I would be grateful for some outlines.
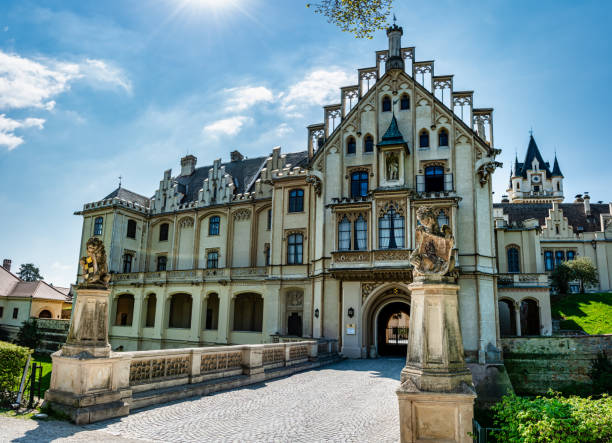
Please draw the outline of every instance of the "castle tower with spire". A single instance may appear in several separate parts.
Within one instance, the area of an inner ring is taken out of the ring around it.
[[[563,177],[556,154],[555,155],[553,167],[551,172],[549,163],[544,161],[539,149],[532,134],[531,134],[525,158],[521,164],[516,156],[512,170],[509,185],[507,191],[511,203],[542,203],[561,202],[564,200],[563,189]]]

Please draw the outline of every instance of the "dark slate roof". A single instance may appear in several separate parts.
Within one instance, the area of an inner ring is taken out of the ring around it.
[[[549,167],[549,163],[545,162],[542,157],[538,147],[532,135],[531,134],[529,143],[524,162],[520,164],[516,159],[515,163],[515,167],[514,176],[521,176],[527,179],[527,169],[531,168],[532,163],[534,158],[538,160],[540,167],[546,171],[546,177],[549,178],[551,177],[551,172]]]
[[[406,143],[398,127],[397,120],[394,114],[389,126],[378,145],[378,146],[399,145],[397,144],[405,145]]]
[[[575,233],[580,232],[586,232],[601,231],[600,220],[600,214],[609,214],[609,205],[605,204],[590,204],[591,214],[587,216],[584,210],[584,203],[561,203],[559,206]],[[503,208],[503,213],[509,216],[509,224],[521,223],[530,218],[537,219],[540,226],[545,226],[545,218],[549,216],[549,211],[552,207],[552,203],[495,203],[493,208]],[[578,228],[583,227],[582,231]]]
[[[226,172],[233,177],[236,193],[252,192],[252,187],[264,167],[269,156],[257,157],[223,163],[219,166],[224,166]],[[181,203],[185,203],[197,200],[198,196],[198,192],[202,187],[203,182],[208,176],[208,172],[214,165],[197,167],[192,175],[186,176],[179,176],[175,178],[179,185],[179,191],[185,195]],[[286,164],[291,167],[300,166],[306,166],[308,159],[308,151],[303,151],[299,152],[286,154]]]
[[[136,203],[145,207],[148,208],[150,204],[150,198],[144,196],[128,190],[121,187],[119,187],[105,197],[103,200],[114,198],[118,198],[132,203]]]
[[[559,176],[563,177],[563,175],[561,171],[558,162],[556,154],[555,156],[554,163],[552,172],[552,176]]]

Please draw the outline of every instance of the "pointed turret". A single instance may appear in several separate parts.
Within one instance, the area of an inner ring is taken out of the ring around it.
[[[389,126],[378,145],[380,147],[384,146],[399,145],[404,145],[408,150],[407,144],[404,139],[399,129],[397,121],[395,115],[393,115],[391,122]]]
[[[522,168],[521,175],[525,178],[527,178],[527,170],[530,169],[535,158],[537,160],[541,169],[546,171],[547,178],[551,176],[551,173],[547,163],[543,159],[538,147],[533,136],[534,135],[530,135],[530,139],[525,159],[523,163]]]
[[[512,176],[517,177],[521,174],[522,165],[520,164],[518,160],[518,157],[515,153],[515,157],[514,170]]]
[[[405,65],[403,59],[401,55],[401,37],[403,34],[403,29],[395,24],[387,29],[387,34],[389,41],[389,45],[388,56],[385,67],[387,71],[394,69],[399,69],[404,70]]]
[[[563,175],[560,169],[557,158],[556,154],[555,153],[554,163],[552,172],[552,176],[558,176],[563,177]]]

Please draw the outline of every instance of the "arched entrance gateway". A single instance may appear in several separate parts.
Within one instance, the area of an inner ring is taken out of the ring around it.
[[[363,312],[363,340],[368,358],[374,358],[378,356],[406,356],[408,338],[410,311],[410,298],[407,285],[384,285],[371,293],[365,300]]]

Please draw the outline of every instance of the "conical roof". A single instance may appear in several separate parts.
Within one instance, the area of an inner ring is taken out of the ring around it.
[[[398,123],[394,114],[389,126],[378,145],[379,146],[402,145],[406,146],[406,142],[403,137],[398,127]]]
[[[563,177],[563,175],[561,171],[558,162],[556,154],[555,156],[554,163],[552,172],[552,176],[559,176]]]
[[[550,178],[551,174],[548,163],[544,161],[542,157],[538,147],[534,139],[533,135],[530,135],[530,139],[525,159],[523,163],[516,163],[515,168],[515,176],[521,176],[527,179],[527,170],[530,169],[534,159],[537,159],[541,169],[545,170],[547,178]]]

